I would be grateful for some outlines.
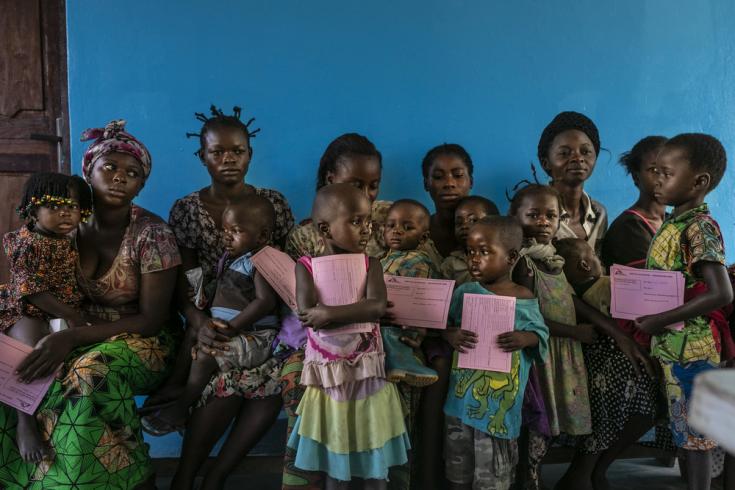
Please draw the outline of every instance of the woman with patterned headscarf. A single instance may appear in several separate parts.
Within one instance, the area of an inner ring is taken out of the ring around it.
[[[79,252],[77,280],[86,297],[84,309],[95,321],[89,326],[63,330],[45,337],[19,366],[20,375],[35,379],[50,375],[61,365],[58,375],[36,413],[36,417],[47,446],[47,456],[38,464],[22,462],[14,442],[15,422],[12,411],[3,406],[0,412],[0,487],[9,488],[154,488],[154,475],[133,397],[148,392],[163,380],[173,353],[171,303],[180,257],[175,238],[167,224],[157,216],[131,203],[143,187],[151,170],[151,157],[145,146],[125,130],[125,121],[113,121],[105,127],[85,131],[81,140],[94,140],[84,154],[82,165],[83,176],[92,188],[95,209],[91,219],[79,226],[76,241]]]

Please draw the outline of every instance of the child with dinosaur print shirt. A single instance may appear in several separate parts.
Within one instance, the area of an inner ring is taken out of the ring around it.
[[[510,272],[518,258],[523,236],[521,227],[513,218],[492,216],[479,221],[470,229],[467,239],[467,256],[468,268],[473,280],[460,286],[454,293],[450,309],[449,325],[461,325],[464,294],[493,294],[516,297],[515,330],[497,336],[497,343],[503,351],[512,352],[511,373],[459,368],[455,352],[447,397],[444,409],[446,416],[446,437],[445,452],[446,474],[452,488],[476,488],[506,490],[511,486],[518,458],[517,439],[520,432],[523,397],[531,365],[534,360],[542,362],[547,350],[548,332],[536,300],[530,290],[511,281]],[[460,353],[473,348],[478,339],[473,332],[450,327],[445,333],[445,339]]]

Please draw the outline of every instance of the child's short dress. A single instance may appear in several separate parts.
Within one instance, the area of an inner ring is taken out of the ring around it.
[[[396,385],[385,380],[384,355],[379,325],[375,323],[371,332],[338,334],[323,336],[311,329],[307,329],[307,341],[301,383],[307,387],[297,410],[298,417],[288,441],[288,446],[296,451],[295,466],[303,470],[324,472],[335,480],[349,481],[355,478],[386,480],[390,467],[406,464],[410,444],[403,417],[403,411]],[[300,257],[299,262],[311,272],[311,257]]]
[[[454,251],[442,261],[441,268],[441,274],[446,279],[455,280],[457,287],[473,280],[469,272],[466,253],[463,251]]]
[[[642,416],[654,422],[662,405],[658,380],[650,378],[645,371],[637,375],[630,361],[620,349],[612,338],[606,335],[600,335],[594,343],[582,345],[589,379],[589,392],[592,420],[592,433],[582,437],[578,449],[585,454],[599,453],[609,448],[621,435],[625,426],[633,416]],[[582,300],[605,315],[610,317],[610,276],[602,276],[583,293]]]
[[[251,260],[252,254],[248,253],[228,262],[219,272],[213,303],[210,309],[212,317],[230,321],[249,305],[256,297],[254,280],[255,268]],[[273,343],[278,333],[279,321],[274,311],[259,320],[253,324],[251,330],[240,334],[234,337],[227,342],[229,349],[225,353],[219,354],[215,357],[221,371],[227,371],[238,368],[250,369],[263,363],[271,357],[273,350]]]
[[[689,450],[709,450],[716,447],[716,443],[690,427],[688,423],[688,410],[693,381],[696,375],[718,367],[720,360],[720,340],[718,320],[718,311],[709,314],[688,319],[681,331],[668,330],[651,338],[651,353],[660,363],[663,369],[672,435],[677,446]],[[686,287],[685,296],[691,298],[694,291],[703,291],[706,287],[696,268],[697,264],[707,261],[725,265],[724,243],[718,224],[711,216],[706,203],[679,215],[666,220],[653,239],[649,252],[646,265],[648,269],[679,271],[683,273]]]
[[[75,278],[75,271],[78,255],[69,237],[50,237],[30,230],[26,225],[18,230],[6,234],[3,239],[3,248],[8,259],[11,278],[9,284],[0,285],[0,333],[11,327],[23,316],[38,318],[48,321],[51,317],[24,299],[29,295],[46,292],[52,294],[58,301],[76,309],[80,308],[82,297]]]
[[[523,399],[530,371],[534,361],[542,363],[546,356],[549,334],[536,299],[516,299],[515,330],[535,333],[539,339],[538,347],[513,352],[510,373],[458,368],[458,354],[455,354],[444,411],[447,416],[447,429],[445,447],[446,475],[451,482],[459,484],[474,484],[473,488],[508,489],[514,479],[514,468],[518,460],[518,451],[516,441],[520,434]],[[494,294],[474,281],[461,286],[454,292],[450,309],[450,317],[453,324],[460,325],[462,317],[464,294]]]
[[[573,339],[551,335],[549,341],[549,354],[544,364],[538,366],[539,379],[547,413],[551,435],[555,436],[561,433],[574,436],[591,433],[591,417],[588,390],[588,380],[581,343]],[[576,316],[573,300],[574,293],[563,272],[563,259],[557,255],[553,245],[534,244],[521,250],[522,259],[533,276],[534,292],[539,301],[541,311],[545,319],[572,326],[577,325]],[[537,265],[535,261],[544,262],[553,273],[547,272]]]

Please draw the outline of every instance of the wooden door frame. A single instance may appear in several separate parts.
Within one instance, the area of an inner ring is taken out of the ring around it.
[[[36,157],[23,151],[23,157],[16,162],[12,159],[3,159],[0,172],[7,174],[20,173],[31,173],[39,171],[55,171],[69,174],[71,169],[70,156],[70,119],[68,99],[68,62],[66,27],[66,0],[36,0],[38,3],[41,38],[43,81],[43,103],[44,110],[42,114],[21,114],[22,124],[16,127],[0,127],[0,138],[10,145],[12,155],[12,148],[16,141],[21,145],[50,145],[57,145],[57,135],[61,137],[60,151],[51,152],[51,159],[44,157]],[[11,120],[16,116],[10,115]]]
[[[57,163],[57,171],[62,173],[69,174],[71,170],[70,153],[70,120],[68,94],[68,55],[66,15],[66,0],[41,0],[42,9],[41,14],[44,31],[44,49],[48,55],[44,57],[46,64],[45,68],[49,81],[55,80],[59,89],[60,97],[49,97],[49,101],[60,121],[59,133],[62,139],[60,157]],[[51,30],[54,23],[56,28]],[[42,8],[45,4],[48,8]]]

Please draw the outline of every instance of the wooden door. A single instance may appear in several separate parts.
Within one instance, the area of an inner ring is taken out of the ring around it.
[[[0,213],[0,235],[19,227],[20,223],[15,210],[20,200],[23,184],[31,173],[41,171],[69,172],[69,156],[65,8],[65,0],[0,0],[0,198],[4,204]],[[7,281],[8,275],[4,252],[0,254],[0,283]]]

